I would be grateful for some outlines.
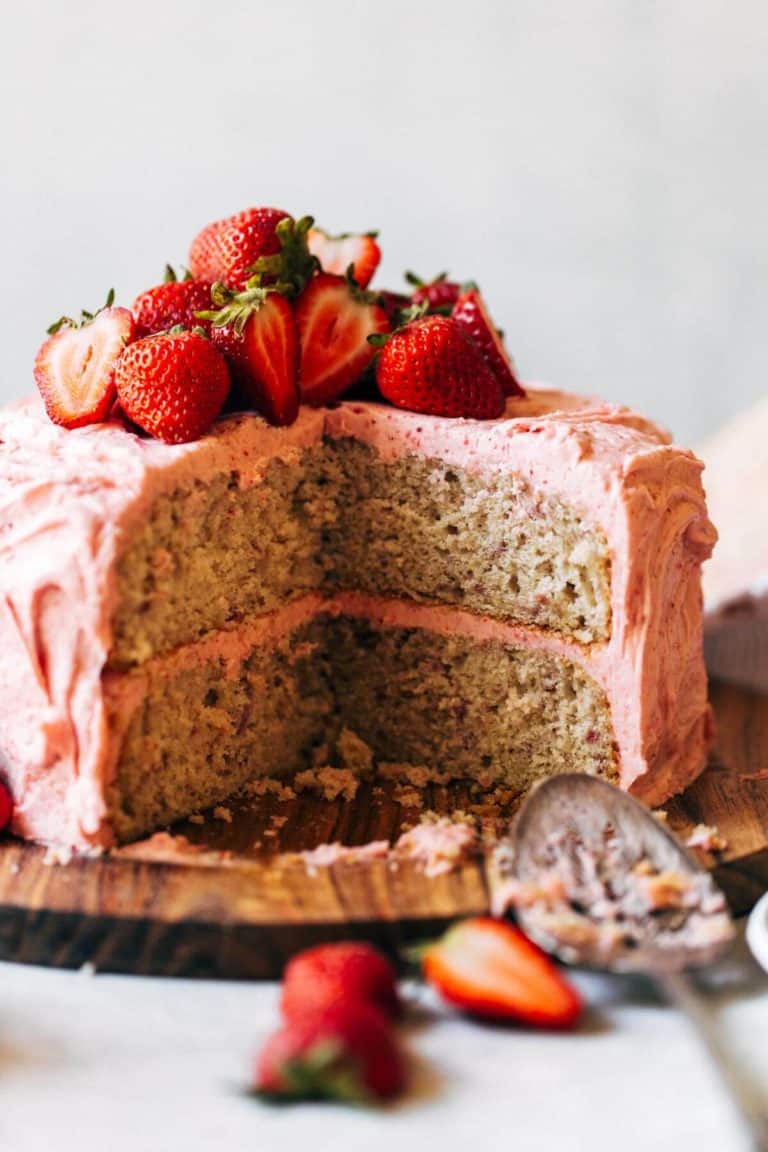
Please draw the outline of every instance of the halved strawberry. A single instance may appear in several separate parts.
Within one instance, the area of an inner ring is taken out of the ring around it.
[[[381,259],[381,251],[376,241],[377,232],[359,234],[346,233],[336,236],[331,236],[321,229],[312,227],[308,236],[309,251],[318,258],[324,272],[344,276],[351,266],[354,279],[362,289],[368,286]]]
[[[507,396],[525,396],[524,390],[517,379],[512,362],[500,336],[491,319],[479,290],[473,288],[463,293],[454,304],[451,314],[454,320],[479,348],[484,358],[499,379]]]
[[[422,955],[424,975],[444,999],[470,1014],[491,1019],[510,1019],[546,1028],[568,1028],[574,1025],[582,1010],[581,998],[548,957],[519,930],[507,922],[486,917],[475,917],[459,922]]]
[[[211,337],[214,343],[227,357],[235,383],[241,388],[249,402],[273,425],[290,425],[298,416],[300,401],[298,385],[298,332],[292,307],[288,300],[277,292],[255,288],[234,297],[216,313],[205,313],[212,320]],[[214,290],[214,300],[224,301],[219,285]]]
[[[295,304],[300,346],[299,384],[302,401],[314,405],[321,405],[336,399],[359,380],[377,352],[368,342],[369,335],[385,333],[391,328],[386,314],[374,294],[366,292],[344,277],[324,273],[313,277]]]
[[[484,360],[480,351],[451,318],[438,315],[428,315],[410,322],[400,328],[383,344],[376,366],[376,379],[381,394],[394,405],[412,411],[441,416],[481,419],[493,419],[502,415],[505,401],[501,384]]]
[[[49,329],[50,336],[39,349],[34,366],[34,377],[49,416],[53,422],[71,429],[102,421],[107,418],[115,400],[114,368],[123,351],[135,336],[134,319],[129,309],[111,306],[114,293],[110,293],[106,307],[94,315],[84,312],[80,323],[64,316]]]
[[[141,293],[133,303],[132,309],[139,338],[167,330],[178,325],[191,328],[202,324],[196,316],[198,312],[211,306],[211,282],[196,280],[190,277],[178,280],[169,265],[164,282]]]

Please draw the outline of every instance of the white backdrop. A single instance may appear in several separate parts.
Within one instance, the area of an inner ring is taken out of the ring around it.
[[[46,323],[63,311],[96,306],[113,283],[124,301],[158,278],[166,260],[184,261],[190,237],[203,223],[253,203],[272,203],[299,213],[310,211],[329,229],[380,228],[386,281],[395,286],[405,266],[429,274],[444,268],[481,281],[524,375],[576,390],[594,390],[640,407],[692,441],[764,391],[768,353],[768,215],[765,208],[768,167],[768,6],[760,0],[386,0],[381,4],[337,0],[94,2],[26,2],[4,7],[0,52],[2,188],[0,313],[4,336],[0,399],[29,390],[31,361]]]

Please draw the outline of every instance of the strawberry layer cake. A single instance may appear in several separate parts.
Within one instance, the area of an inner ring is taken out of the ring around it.
[[[112,307],[59,325],[39,353],[35,373],[43,398],[19,402],[0,414],[0,746],[17,834],[80,849],[130,840],[230,797],[258,776],[288,776],[351,729],[378,760],[430,767],[524,791],[538,778],[566,769],[597,773],[655,804],[684,787],[704,765],[710,725],[702,651],[700,566],[714,545],[696,458],[630,410],[549,390],[521,387],[477,288],[439,279],[406,296],[368,289],[379,249],[372,236],[331,238],[274,210],[252,210],[208,227],[192,245],[192,279],[156,286],[129,310]]]

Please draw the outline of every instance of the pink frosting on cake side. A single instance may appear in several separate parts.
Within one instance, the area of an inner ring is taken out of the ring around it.
[[[701,476],[703,465],[692,453],[672,444],[667,433],[626,408],[548,390],[529,389],[527,399],[510,401],[506,420],[482,422],[415,416],[390,407],[348,403],[329,413],[327,433],[364,441],[386,460],[411,451],[477,473],[499,469],[522,476],[536,489],[561,498],[579,510],[584,520],[602,527],[611,559],[612,623],[609,643],[585,648],[551,636],[541,639],[586,666],[609,694],[619,751],[621,784],[652,805],[680,790],[701,770],[712,732],[702,657],[701,564],[711,554],[717,535],[707,515]],[[493,623],[482,620],[480,630]]]
[[[557,637],[475,618],[447,609],[357,603],[360,611],[383,612],[382,621],[420,620],[426,627],[499,629],[507,636],[573,654],[609,692],[620,753],[622,783],[652,803],[682,787],[702,766],[709,725],[701,647],[700,561],[709,554],[715,537],[704,508],[699,462],[651,424],[627,410],[556,393],[532,390],[526,400],[511,402],[506,417],[492,423],[424,417],[379,405],[349,402],[328,410],[305,409],[291,429],[272,429],[252,414],[222,419],[211,435],[191,445],[171,447],[137,436],[115,423],[67,432],[50,424],[39,401],[23,402],[0,413],[0,679],[0,745],[17,804],[14,827],[20,834],[79,847],[110,842],[105,792],[116,762],[120,732],[108,729],[106,697],[114,704],[114,692],[141,692],[141,681],[181,661],[229,652],[233,661],[244,644],[270,641],[291,624],[292,612],[317,612],[321,598],[311,597],[238,633],[223,633],[184,649],[123,685],[102,674],[111,644],[110,623],[115,604],[114,562],[125,540],[159,494],[223,472],[237,472],[242,486],[257,482],[274,456],[290,459],[323,436],[353,436],[368,443],[385,458],[416,451],[478,472],[500,468],[521,474],[535,487],[563,497],[604,530],[612,560],[612,636],[609,644],[582,648]],[[353,611],[354,597],[325,606]],[[125,696],[125,716],[133,705]]]
[[[14,828],[21,835],[74,846],[109,843],[104,789],[111,748],[100,678],[111,646],[111,620],[115,604],[114,565],[122,544],[159,494],[221,472],[237,471],[242,486],[257,483],[267,463],[276,456],[292,459],[322,436],[323,413],[306,408],[291,429],[273,429],[254,416],[232,416],[219,422],[213,434],[189,445],[170,446],[133,434],[118,422],[67,431],[49,422],[41,401],[34,398],[0,411],[0,645],[0,746],[15,799]]]

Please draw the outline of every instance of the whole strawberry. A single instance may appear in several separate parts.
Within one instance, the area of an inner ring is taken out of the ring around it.
[[[132,421],[152,436],[171,444],[188,442],[197,439],[207,432],[222,409],[229,389],[229,372],[223,356],[201,332],[175,329],[170,332],[147,337],[128,346],[115,367],[115,381],[121,408]]]
[[[301,952],[290,960],[284,972],[281,1005],[284,1016],[288,1019],[300,1017],[306,1012],[347,1001],[358,1000],[372,1005],[391,1018],[398,1017],[401,1009],[393,966],[381,953],[365,942],[343,941],[319,945]]]
[[[180,325],[189,328],[200,326],[206,330],[206,324],[197,317],[197,313],[211,307],[211,283],[190,278],[177,280],[169,266],[164,282],[141,293],[133,303],[132,309],[139,338],[161,332]]]
[[[261,207],[247,209],[225,219],[207,225],[192,241],[189,258],[189,267],[195,279],[212,282],[220,281],[230,288],[237,290],[243,289],[257,260],[279,253],[281,248],[277,227],[281,220],[292,219],[287,212],[274,208]]]
[[[462,293],[454,305],[451,314],[454,320],[478,347],[489,366],[499,379],[507,396],[524,396],[525,393],[515,374],[512,362],[501,338],[491,319],[479,290],[473,288]]]
[[[505,399],[501,384],[487,364],[479,350],[452,319],[437,315],[415,320],[395,332],[381,349],[376,367],[376,379],[381,394],[396,406],[416,412],[440,416],[480,419],[494,419],[503,414]]]
[[[274,1099],[331,1099],[361,1103],[371,1103],[396,1097],[405,1087],[405,1072],[401,1055],[389,1024],[375,1008],[359,1002],[346,1002],[290,1020],[268,1038],[256,1061],[252,1087],[257,1094]]]
[[[447,273],[441,273],[431,281],[425,282],[413,272],[405,272],[405,280],[414,287],[410,299],[413,304],[426,304],[430,312],[440,312],[447,314],[456,302],[461,294],[461,285],[457,282],[449,280]]]
[[[79,322],[64,316],[49,328],[49,336],[38,351],[34,366],[34,377],[50,419],[61,426],[72,429],[102,421],[108,417],[115,400],[115,366],[125,347],[135,338],[134,318],[128,309],[112,306],[114,293],[110,292],[105,307],[94,315],[84,311]]]

